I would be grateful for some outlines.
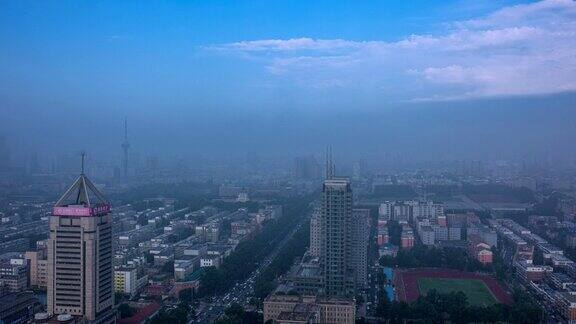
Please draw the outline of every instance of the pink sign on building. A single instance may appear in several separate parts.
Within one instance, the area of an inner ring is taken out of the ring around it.
[[[91,208],[85,207],[54,207],[53,211],[53,215],[58,216],[80,216],[82,217],[87,216],[91,216]]]
[[[69,216],[86,217],[93,216],[102,215],[106,214],[110,212],[110,205],[106,204],[99,204],[99,205],[92,207],[73,206],[57,207],[53,207],[53,216]]]

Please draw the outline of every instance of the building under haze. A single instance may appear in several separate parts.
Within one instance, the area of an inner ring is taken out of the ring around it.
[[[295,158],[294,163],[294,177],[297,179],[308,180],[319,179],[321,176],[321,170],[320,166],[317,161],[313,156],[308,156],[306,157],[299,157]]]
[[[311,222],[311,247],[309,252],[313,255],[318,254],[322,273],[322,281],[323,293],[331,297],[347,297],[354,296],[357,289],[365,288],[367,273],[367,253],[369,238],[370,210],[364,209],[353,209],[353,197],[350,180],[346,178],[334,178],[334,166],[331,160],[331,152],[329,152],[326,168],[326,179],[323,184],[321,206],[314,212]]]
[[[57,202],[54,207],[50,222],[50,232],[48,248],[48,291],[47,295],[48,313],[53,314],[68,314],[82,319],[91,323],[103,323],[114,322],[114,302],[112,256],[112,218],[110,212],[110,205],[83,172]]]
[[[370,209],[353,209],[353,220],[351,230],[352,237],[351,248],[352,246],[351,262],[355,277],[356,289],[366,287],[367,283],[367,269],[368,265],[367,258],[369,241],[370,227]]]
[[[354,283],[355,279],[352,267],[352,224],[353,220],[352,205],[352,190],[348,179],[338,179],[330,177],[323,182],[321,217],[322,234],[321,254],[320,258],[323,268],[325,293],[329,296],[342,296],[353,295],[354,291]]]

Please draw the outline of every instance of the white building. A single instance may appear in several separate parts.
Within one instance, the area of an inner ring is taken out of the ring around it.
[[[431,226],[423,226],[420,231],[420,236],[421,240],[424,245],[430,246],[434,245],[435,241],[435,232]]]
[[[133,268],[120,268],[114,271],[114,278],[115,290],[116,292],[132,296],[136,295],[137,291],[137,269]]]
[[[218,256],[214,255],[211,255],[203,257],[200,260],[200,267],[214,267],[218,268],[220,265],[221,258]]]

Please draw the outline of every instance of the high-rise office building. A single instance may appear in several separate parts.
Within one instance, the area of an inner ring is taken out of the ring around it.
[[[352,267],[352,225],[353,220],[352,209],[352,192],[349,179],[338,179],[331,176],[324,180],[322,196],[321,223],[322,231],[321,262],[323,266],[325,293],[329,296],[345,296],[354,294],[354,273]]]
[[[106,323],[114,321],[114,303],[112,253],[112,220],[109,203],[87,177],[82,173],[55,204],[50,221],[50,232],[48,248],[48,312],[52,314],[70,314],[90,323]]]
[[[356,288],[364,288],[367,284],[367,259],[370,230],[370,209],[353,209],[352,234],[352,259],[351,257],[352,266],[355,276]]]
[[[365,287],[367,274],[367,251],[369,239],[370,211],[366,209],[359,209],[353,210],[353,197],[350,180],[346,178],[334,178],[334,167],[331,157],[331,151],[329,151],[326,167],[326,179],[323,184],[322,199],[319,213],[313,216],[311,228],[311,253],[314,253],[315,241],[319,241],[319,249],[320,263],[322,268],[324,293],[329,296],[340,297],[350,297],[354,295],[357,289]]]

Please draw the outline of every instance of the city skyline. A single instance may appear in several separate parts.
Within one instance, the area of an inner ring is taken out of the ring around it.
[[[368,0],[364,1],[330,0],[140,1],[0,0],[0,323],[181,324],[526,323],[576,323],[576,85],[576,0]]]

